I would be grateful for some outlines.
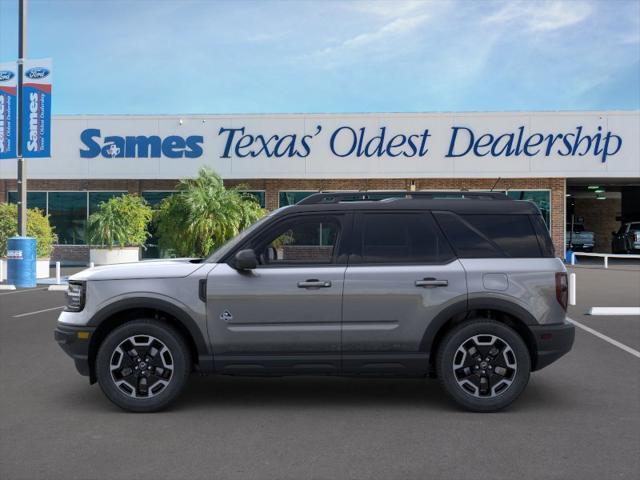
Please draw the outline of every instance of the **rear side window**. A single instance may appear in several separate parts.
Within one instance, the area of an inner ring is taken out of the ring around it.
[[[360,251],[361,263],[386,264],[411,264],[415,263],[436,264],[445,263],[455,258],[451,249],[430,214],[426,213],[368,213],[362,215],[360,219]]]
[[[465,220],[498,246],[504,253],[508,257],[533,258],[542,256],[535,231],[528,215],[489,215],[481,214],[479,215],[462,215],[463,219]]]

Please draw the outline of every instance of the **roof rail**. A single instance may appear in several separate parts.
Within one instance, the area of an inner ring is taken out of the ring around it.
[[[378,201],[401,198],[406,199],[474,199],[497,200],[511,200],[508,196],[503,193],[497,192],[480,192],[458,191],[420,191],[416,192],[408,191],[357,191],[347,192],[344,191],[340,192],[320,192],[309,195],[297,203],[297,205],[324,204],[337,203],[345,201]]]

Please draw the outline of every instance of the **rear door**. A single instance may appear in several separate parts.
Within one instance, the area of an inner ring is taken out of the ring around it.
[[[355,218],[352,252],[346,273],[343,303],[343,329],[342,336],[343,370],[347,373],[412,373],[427,371],[427,353],[421,350],[421,343],[431,320],[445,308],[458,302],[466,306],[466,280],[464,271],[429,212],[387,212],[360,212]]]

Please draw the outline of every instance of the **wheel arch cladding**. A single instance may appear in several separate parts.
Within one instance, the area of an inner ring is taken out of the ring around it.
[[[189,348],[194,365],[206,369],[209,365],[201,365],[209,356],[208,348],[203,336],[195,321],[185,312],[173,304],[153,298],[128,299],[116,302],[104,308],[91,319],[90,324],[97,328],[91,337],[88,356],[90,372],[90,383],[96,383],[95,361],[99,347],[108,334],[116,328],[131,321],[144,318],[157,320],[173,327],[182,335]]]
[[[429,360],[432,372],[435,364],[437,350],[444,336],[455,326],[465,320],[475,318],[484,318],[496,320],[507,325],[516,331],[526,344],[531,360],[531,367],[532,371],[536,369],[537,359],[537,345],[533,334],[527,326],[539,324],[532,315],[519,305],[501,299],[472,299],[467,302],[461,301],[446,308],[431,321],[424,335],[421,345],[421,351],[429,352]]]

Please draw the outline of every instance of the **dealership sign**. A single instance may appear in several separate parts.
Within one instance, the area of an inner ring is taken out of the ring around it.
[[[22,153],[25,158],[39,158],[51,156],[51,94],[52,90],[51,59],[41,59],[39,60],[25,60],[23,71],[23,97],[21,117],[22,131]]]
[[[241,158],[305,158],[310,155],[315,144],[325,141],[332,155],[339,158],[349,157],[362,158],[428,158],[433,135],[429,128],[420,127],[411,131],[391,134],[386,126],[371,128],[346,125],[325,129],[322,124],[316,124],[310,133],[265,134],[242,126],[232,128],[222,127],[212,133],[220,139],[222,148],[216,153],[220,159]],[[451,125],[448,134],[445,158],[474,157],[578,157],[589,156],[596,157],[603,163],[620,151],[623,143],[621,136],[599,125],[592,131],[579,124],[572,129],[559,132],[540,131],[527,132],[523,124],[510,131],[490,132],[459,125]],[[182,136],[178,135],[159,136],[103,134],[102,129],[90,128],[82,131],[80,135],[82,146],[79,153],[81,158],[94,158],[100,156],[106,158],[198,158],[203,155],[205,146],[205,135]]]
[[[17,83],[16,68],[17,66],[15,62],[0,63],[0,159],[8,159],[16,157],[16,101]]]

